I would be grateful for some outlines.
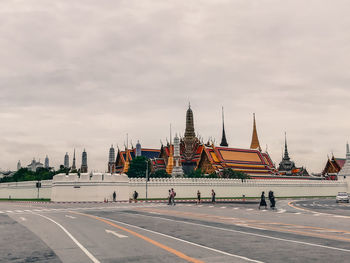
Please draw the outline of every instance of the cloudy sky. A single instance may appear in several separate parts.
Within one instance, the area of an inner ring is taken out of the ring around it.
[[[186,108],[190,100],[194,112],[196,132],[206,139],[211,135],[219,142],[221,134],[221,106],[225,106],[226,130],[230,147],[249,148],[252,129],[252,114],[256,112],[259,137],[264,150],[267,144],[272,159],[278,164],[281,158],[285,130],[288,137],[290,155],[297,165],[306,166],[310,172],[320,172],[327,158],[332,152],[339,157],[345,156],[345,145],[350,136],[350,74],[350,21],[348,1],[340,1],[204,0],[142,0],[109,1],[103,0],[48,1],[44,0],[1,0],[0,8],[0,169],[15,169],[18,159],[26,166],[33,157],[43,160],[47,153],[53,166],[62,165],[65,152],[72,153],[74,146],[80,156],[84,146],[87,150],[90,169],[104,171],[108,157],[108,151],[111,144],[123,146],[127,132],[134,145],[139,139],[144,147],[160,148],[160,139],[165,143],[171,122],[174,132],[184,133]]]

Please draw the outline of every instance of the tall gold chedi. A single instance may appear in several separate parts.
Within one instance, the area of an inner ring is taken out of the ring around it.
[[[174,164],[173,153],[172,141],[171,130],[171,123],[170,125],[170,137],[169,154],[168,161],[166,169],[166,172],[171,175],[172,173],[173,168]]]
[[[258,150],[261,151],[261,149],[258,137],[256,126],[255,113],[253,115],[253,128],[252,139],[250,149]]]
[[[127,173],[129,169],[130,164],[129,159],[129,152],[127,148],[126,150],[126,159],[124,164],[123,173]]]

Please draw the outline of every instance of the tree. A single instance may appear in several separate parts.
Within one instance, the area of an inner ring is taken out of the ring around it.
[[[249,175],[246,174],[242,172],[233,170],[234,169],[228,168],[224,168],[220,173],[220,174],[222,178],[239,179],[250,179]]]
[[[170,176],[165,170],[157,170],[149,176],[152,178],[171,178],[171,174]]]
[[[134,178],[135,177],[140,178],[144,178],[146,177],[147,161],[148,163],[148,174],[150,174],[151,169],[150,160],[143,156],[138,156],[140,157],[136,157],[130,162],[130,166],[129,169],[127,173],[128,177]]]
[[[203,174],[202,170],[200,169],[196,169],[185,175],[185,177],[190,178],[200,178],[204,177]]]

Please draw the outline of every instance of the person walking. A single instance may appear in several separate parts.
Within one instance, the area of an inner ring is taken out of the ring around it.
[[[138,193],[137,191],[134,191],[133,196],[134,202],[137,203]]]
[[[116,202],[116,192],[114,190],[113,195],[113,202]]]
[[[211,201],[214,205],[216,203],[216,199],[214,198],[216,198],[216,194],[214,190],[212,188],[212,194],[211,192],[212,197]]]
[[[177,205],[175,203],[175,199],[176,193],[172,187],[171,189],[171,201],[172,205],[176,206],[174,205]]]
[[[271,190],[270,206],[272,210],[275,210],[275,202],[276,204],[274,194]]]
[[[267,206],[265,198],[265,192],[263,191],[261,195],[261,198],[259,206],[259,211],[261,206],[265,206],[265,209],[267,209]]]
[[[168,194],[168,205],[171,205],[172,199],[172,194],[171,189],[169,189]]]
[[[201,202],[201,194],[199,190],[197,192],[197,204],[200,204]]]

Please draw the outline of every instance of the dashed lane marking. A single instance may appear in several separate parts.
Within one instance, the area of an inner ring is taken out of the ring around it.
[[[1,214],[5,212],[0,211],[0,215]]]
[[[285,213],[287,211],[284,209],[282,209],[277,212],[278,213]]]
[[[24,217],[21,217],[19,218],[23,221],[24,221],[28,220]]]
[[[133,231],[118,225],[114,224],[115,223],[121,224],[127,226],[165,237],[175,240],[179,241],[195,246],[209,250],[218,253],[235,258],[241,259],[249,262],[262,263],[264,262],[252,259],[242,256],[225,252],[220,250],[205,246],[195,243],[182,239],[171,236],[158,232],[147,229],[133,225],[106,218],[100,217],[84,214],[79,213],[79,214],[94,218],[101,221],[116,227],[139,237],[147,241],[168,251],[190,262],[204,262],[197,259],[188,256],[174,249],[170,248],[144,236]],[[175,220],[169,220],[172,221],[177,221]]]
[[[9,211],[5,211],[8,213],[13,213],[13,211],[7,210]]]
[[[224,206],[223,207],[219,207],[223,209],[227,207]]]
[[[255,210],[251,208],[247,208],[249,209],[246,209],[246,211],[250,211]]]

